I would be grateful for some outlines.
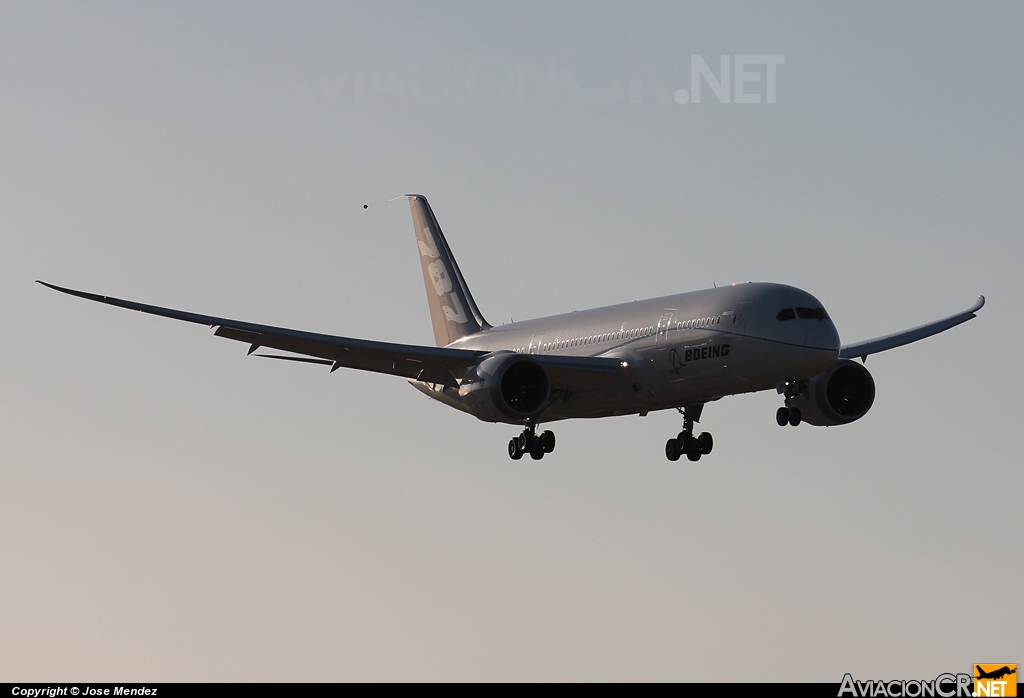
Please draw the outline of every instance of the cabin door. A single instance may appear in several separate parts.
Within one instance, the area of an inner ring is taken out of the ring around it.
[[[734,334],[741,335],[745,334],[747,322],[751,313],[754,301],[742,301],[738,306],[735,313],[732,318],[732,326],[724,329]]]
[[[665,309],[665,310],[659,321],[657,329],[656,344],[661,345],[665,344],[668,340],[668,335],[672,322],[675,313],[675,309]]]

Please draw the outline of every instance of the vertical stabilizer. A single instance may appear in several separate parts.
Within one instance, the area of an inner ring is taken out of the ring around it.
[[[490,327],[479,311],[426,198],[420,195],[408,194],[422,268],[436,345],[445,346],[460,338]]]

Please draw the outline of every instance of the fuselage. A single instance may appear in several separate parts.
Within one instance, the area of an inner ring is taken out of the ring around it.
[[[773,283],[747,283],[578,311],[490,328],[454,341],[449,347],[497,352],[621,358],[630,368],[615,380],[592,389],[555,397],[540,417],[541,421],[631,414],[704,403],[728,395],[772,389],[784,382],[810,379],[836,362],[840,347],[838,331],[818,300],[804,290]],[[446,390],[441,393],[417,384],[426,394],[458,407],[458,392]]]

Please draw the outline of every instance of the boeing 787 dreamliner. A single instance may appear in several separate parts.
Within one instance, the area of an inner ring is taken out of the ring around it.
[[[775,415],[779,425],[842,425],[862,418],[872,406],[875,394],[874,381],[864,365],[867,356],[923,339],[973,318],[984,303],[983,296],[967,311],[908,330],[845,346],[822,303],[802,289],[774,283],[745,283],[493,326],[482,316],[425,196],[410,194],[409,199],[436,346],[388,343],[298,331],[179,311],[40,283],[59,291],[99,302],[212,327],[215,335],[249,344],[248,353],[271,358],[363,370],[402,376],[427,396],[486,421],[522,425],[525,429],[508,443],[509,457],[518,460],[528,453],[535,460],[554,450],[556,438],[551,430],[538,433],[538,425],[572,418],[595,418],[677,408],[683,415],[682,430],[665,444],[666,457],[674,462],[684,455],[693,462],[713,451],[711,433],[693,434],[705,404],[729,395],[776,389],[784,401]],[[284,351],[288,354],[255,353],[262,349]]]

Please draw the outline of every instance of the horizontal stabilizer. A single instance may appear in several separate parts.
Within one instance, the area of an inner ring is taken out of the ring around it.
[[[976,317],[976,313],[985,305],[985,297],[980,295],[975,304],[967,310],[940,320],[900,332],[857,343],[842,346],[840,352],[840,358],[853,358],[860,357],[865,360],[868,355],[877,353],[905,345],[937,334]]]

